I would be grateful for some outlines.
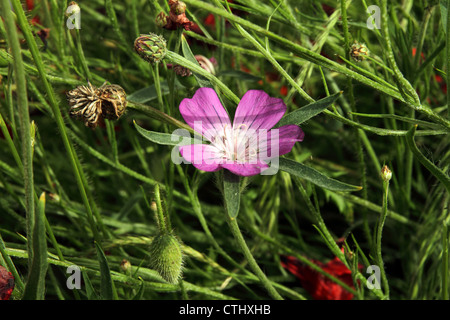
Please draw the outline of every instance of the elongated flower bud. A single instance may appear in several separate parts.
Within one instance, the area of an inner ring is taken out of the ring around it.
[[[381,170],[381,176],[383,180],[383,181],[387,182],[387,181],[391,180],[392,176],[392,171],[388,168],[387,164],[386,166],[385,164]]]
[[[164,234],[159,235],[154,238],[150,246],[149,251],[150,260],[149,267],[157,271],[161,276],[164,279],[169,283],[176,284],[181,277],[183,264],[183,256],[181,246],[179,241],[172,233]]]
[[[166,44],[166,40],[161,36],[151,33],[147,35],[142,35],[135,40],[134,46],[137,53],[145,60],[151,63],[159,63],[163,59],[167,52]]]

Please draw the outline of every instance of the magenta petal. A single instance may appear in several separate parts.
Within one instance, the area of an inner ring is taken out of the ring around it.
[[[225,163],[221,165],[223,168],[227,169],[233,173],[240,176],[251,176],[259,174],[264,170],[270,167],[265,163],[261,161],[256,162],[255,164],[251,163]]]
[[[195,144],[191,145],[179,146],[179,150],[183,158],[190,163],[194,165],[197,169],[210,172],[216,171],[220,169],[221,157],[218,151],[214,146],[203,144]]]
[[[296,142],[303,141],[304,137],[304,133],[302,129],[296,125],[287,125],[274,129],[269,130],[266,135],[260,135],[258,141],[259,151],[258,158],[264,160],[265,160],[280,156],[290,152]]]
[[[188,125],[201,134],[210,141],[214,141],[214,137],[219,137],[224,135],[224,128],[231,129],[231,124],[229,116],[220,101],[214,89],[202,87],[204,88],[199,88],[191,99],[186,98],[181,101],[179,108],[182,116]]]
[[[282,99],[270,97],[268,94],[261,90],[249,90],[244,95],[240,101],[235,114],[233,125],[234,128],[244,127],[247,129],[251,129],[256,131],[262,129],[271,129],[282,117],[286,111],[287,108]]]

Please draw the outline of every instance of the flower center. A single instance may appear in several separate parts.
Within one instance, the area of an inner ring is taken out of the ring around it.
[[[212,143],[221,153],[222,160],[243,163],[247,163],[253,160],[254,162],[257,158],[258,152],[257,137],[255,132],[250,132],[246,124],[241,124],[236,128],[225,125],[221,133],[213,139]]]

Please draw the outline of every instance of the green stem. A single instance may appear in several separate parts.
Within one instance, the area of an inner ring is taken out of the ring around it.
[[[155,197],[157,208],[156,216],[157,216],[159,230],[161,234],[167,233],[168,229],[166,225],[166,221],[162,207],[159,184],[156,184],[155,187],[154,194],[155,192]]]
[[[56,123],[62,138],[65,149],[68,154],[68,158],[73,170],[78,187],[86,210],[88,223],[89,223],[95,239],[99,241],[100,237],[94,219],[91,205],[96,205],[92,202],[90,203],[88,195],[87,181],[85,177],[78,158],[68,137],[65,125],[59,108],[59,104],[56,99],[54,92],[47,78],[47,74],[36,42],[31,32],[30,27],[20,2],[19,0],[11,0],[17,17],[17,21],[25,38],[34,61],[39,75],[48,97]],[[9,8],[9,1],[1,0],[6,2]],[[15,29],[15,26],[7,29]]]
[[[417,159],[443,184],[449,194],[450,194],[450,179],[448,175],[442,170],[424,156],[420,151],[416,145],[414,141],[414,136],[416,131],[417,125],[414,125],[408,132],[406,136],[406,141],[409,148]]]
[[[2,15],[5,20],[8,42],[12,51],[13,59],[14,73],[17,90],[17,100],[18,112],[20,115],[19,119],[22,150],[23,176],[25,189],[25,196],[27,223],[27,228],[28,246],[29,252],[32,253],[32,232],[34,224],[35,211],[33,169],[33,155],[30,131],[30,119],[28,105],[27,85],[20,44],[18,37],[16,25],[10,7],[10,3],[6,0],[2,0]],[[29,262],[33,261],[29,258]]]
[[[266,276],[257,263],[246,243],[240,230],[236,219],[234,219],[227,215],[227,220],[230,227],[231,231],[242,251],[249,264],[250,267],[266,289],[272,298],[279,300],[284,300],[281,296],[272,285]]]
[[[446,43],[446,73],[447,77],[446,82],[448,88],[450,85],[450,15],[448,11],[447,12],[447,22]],[[450,90],[447,90],[447,105],[448,117],[450,120]],[[447,11],[450,7],[450,0],[447,0]]]
[[[206,220],[203,214],[202,209],[197,196],[193,191],[190,186],[186,176],[184,173],[182,168],[178,165],[176,167],[184,185],[187,195],[195,213],[208,239],[217,251],[220,254],[227,260],[235,267],[245,273],[250,273],[227,254],[217,242],[214,237],[209,228]]]
[[[383,181],[383,195],[382,208],[380,218],[378,223],[377,232],[376,247],[376,251],[377,263],[380,268],[381,276],[385,294],[387,299],[389,299],[389,287],[384,267],[384,263],[382,257],[381,247],[381,243],[383,227],[387,217],[388,213],[388,200],[389,182],[388,178]]]
[[[447,222],[444,222],[443,231],[443,243],[442,264],[442,299],[445,300],[449,300],[449,289],[448,285],[449,267],[449,232]]]

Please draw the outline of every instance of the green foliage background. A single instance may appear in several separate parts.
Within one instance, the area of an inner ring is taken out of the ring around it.
[[[278,293],[286,299],[311,299],[298,280],[281,267],[280,255],[293,255],[307,264],[310,258],[326,262],[337,255],[354,272],[354,299],[448,299],[449,147],[448,79],[447,1],[374,1],[242,0],[232,3],[216,0],[186,0],[188,18],[199,25],[204,35],[182,30],[170,31],[155,26],[157,13],[170,11],[165,0],[80,1],[81,30],[66,28],[68,1],[40,0],[32,11],[21,10],[21,2],[13,0],[14,14],[9,9],[9,1],[1,0],[0,33],[0,263],[13,273],[17,284],[12,299],[268,299],[274,297],[245,255],[224,207],[222,174],[203,173],[188,165],[174,165],[171,160],[172,146],[142,136],[139,129],[168,134],[184,124],[177,107],[183,98],[192,97],[199,83],[214,86],[231,115],[243,94],[250,89],[262,89],[271,96],[284,98],[289,113],[311,104],[343,91],[324,111],[300,124],[306,136],[285,158],[343,183],[363,187],[358,191],[330,190],[327,182],[322,186],[309,170],[301,176],[299,166],[271,175],[242,179],[238,223],[252,255]],[[122,118],[91,130],[69,116],[65,93],[88,81],[97,87],[106,82],[122,86],[128,94],[128,111]],[[171,230],[182,243],[184,258],[183,280],[177,284],[167,283],[148,263],[149,244],[159,231],[151,201],[160,201],[163,215],[170,221]],[[168,55],[160,65],[151,65],[136,55],[133,44],[136,37],[150,32],[160,34],[167,40]],[[388,286],[383,281],[381,290],[368,290],[365,284],[367,266],[380,263],[377,249],[381,249]],[[176,77],[169,65],[179,64],[194,70],[198,83],[187,89]],[[84,281],[81,290],[68,290],[66,268],[71,265],[80,266]],[[192,53],[217,59],[215,77],[195,68]],[[367,5],[379,5],[381,29],[367,29]],[[371,55],[358,63],[349,54],[354,40],[366,45]],[[394,172],[388,188],[380,177],[381,167],[386,164]],[[124,258],[132,264],[127,272],[119,267]],[[215,17],[215,25],[204,24],[209,14]],[[155,184],[162,188],[159,200],[155,197]],[[28,23],[38,15],[41,24]],[[382,229],[383,214],[388,214]]]

